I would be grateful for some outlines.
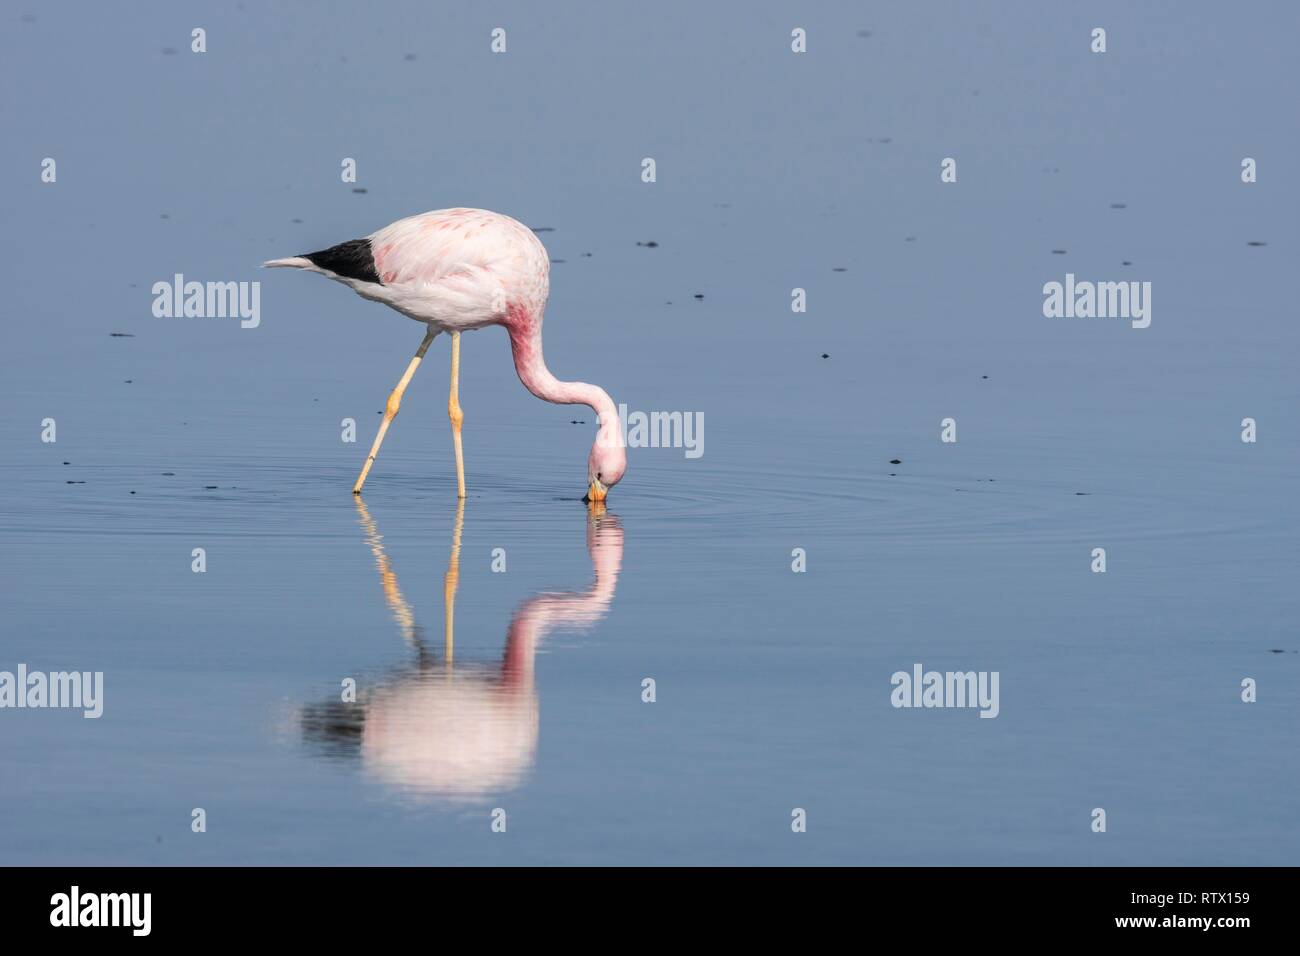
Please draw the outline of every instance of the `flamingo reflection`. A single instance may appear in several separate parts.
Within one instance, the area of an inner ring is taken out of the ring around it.
[[[584,630],[601,621],[613,601],[623,553],[623,531],[617,517],[606,513],[604,503],[590,502],[585,538],[596,578],[591,586],[582,593],[540,593],[520,604],[509,623],[504,654],[499,662],[456,661],[454,653],[454,616],[465,502],[458,502],[444,587],[444,639],[441,654],[431,650],[402,591],[376,525],[359,496],[355,501],[362,527],[376,563],[384,596],[402,637],[415,656],[412,664],[359,692],[357,703],[328,702],[305,707],[300,715],[304,737],[334,755],[359,755],[366,772],[384,783],[416,795],[467,800],[512,789],[521,783],[535,760],[539,729],[539,704],[535,681],[535,655],[542,641],[555,628]]]

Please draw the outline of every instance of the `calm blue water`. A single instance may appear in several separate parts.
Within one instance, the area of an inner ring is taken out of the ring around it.
[[[493,863],[1295,864],[1298,615],[1295,234],[1294,8],[1260,3],[1228,18],[1182,4],[1049,11],[1038,4],[713,9],[692,4],[543,14],[525,3],[482,12],[392,3],[367,20],[345,4],[95,10],[59,3],[11,8],[0,31],[3,320],[0,324],[2,669],[103,670],[105,711],[0,710],[0,863]],[[495,208],[539,228],[554,260],[545,354],[557,376],[597,382],[632,409],[703,413],[705,454],[638,448],[604,515],[580,503],[592,413],[538,403],[516,381],[501,329],[464,337],[461,392],[470,498],[458,514],[446,406],[448,341],[434,342],[358,504],[349,493],[387,395],[421,338],[418,326],[318,277],[257,270],[256,263],[362,235],[402,215],[455,204]],[[928,669],[1000,672],[1000,715],[890,707],[890,676],[919,662]],[[1153,283],[1152,324],[1043,318],[1041,288],[1066,276]],[[197,281],[261,281],[261,321],[153,318],[151,286],[180,272]],[[1108,28],[1108,53],[1087,51],[1092,27]],[[958,183],[939,184],[939,160],[957,158]],[[789,52],[791,27],[807,28],[809,53]],[[508,53],[488,52],[493,26],[508,29]],[[1240,183],[1241,157],[1258,159],[1259,182]],[[208,53],[189,52],[193,26],[207,28]],[[357,184],[339,181],[342,158],[358,160]],[[938,441],[944,417],[957,419],[958,442]],[[1257,419],[1258,442],[1240,442],[1242,418]],[[40,182],[42,158],[57,159],[57,183]],[[640,182],[643,157],[656,158],[658,182]],[[808,312],[790,311],[792,288],[807,289]],[[1107,549],[1107,573],[1089,572],[1095,547]],[[1244,677],[1258,681],[1258,702],[1240,701]],[[807,810],[807,833],[791,833],[792,809]],[[1106,808],[1107,833],[1090,832],[1094,807]],[[192,809],[207,811],[207,833],[190,832]],[[358,421],[356,444],[339,440],[345,417]]]

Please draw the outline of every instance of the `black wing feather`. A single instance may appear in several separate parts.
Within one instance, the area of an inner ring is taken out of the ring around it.
[[[334,246],[327,249],[301,256],[320,268],[330,271],[341,277],[354,279],[383,285],[376,270],[369,239],[355,239]]]

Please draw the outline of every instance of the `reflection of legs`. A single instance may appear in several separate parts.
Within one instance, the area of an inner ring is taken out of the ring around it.
[[[423,657],[425,651],[412,609],[403,596],[394,571],[382,545],[382,538],[362,498],[357,495],[354,499],[365,534],[378,568],[385,599],[407,643]]]
[[[464,415],[458,400],[460,333],[452,330],[451,335],[452,361],[450,379],[450,390],[448,406],[449,417],[452,428],[456,463],[458,498],[463,500],[466,496],[461,432]]]
[[[465,501],[463,497],[458,500],[454,523],[452,544],[448,568],[444,578],[445,628],[445,641],[444,658],[449,665],[452,661],[454,654],[454,606],[459,574],[459,560],[464,518]]]
[[[398,413],[403,393],[421,362],[437,331],[430,327],[415,355],[395,388],[389,397],[381,424],[369,455],[353,488],[353,494],[360,494],[364,483],[391,423]]]

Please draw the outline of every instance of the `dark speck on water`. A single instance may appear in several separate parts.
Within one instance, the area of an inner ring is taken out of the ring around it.
[[[368,192],[367,188],[361,187],[354,187],[352,190],[353,193],[358,194],[364,194]]]
[[[1132,264],[1130,260],[1125,260],[1121,262],[1123,266],[1129,266]]]
[[[112,337],[134,337],[134,334],[128,333],[115,332],[111,332],[110,335]]]
[[[87,483],[83,480],[67,480],[66,483],[69,484],[82,484]]]
[[[1285,653],[1284,649],[1274,648],[1270,649],[1270,653],[1279,654]]]
[[[833,267],[831,271],[843,273],[848,270],[844,267]]]
[[[907,236],[904,241],[907,242],[912,242],[916,241],[916,237],[914,236]]]
[[[1063,255],[1067,254],[1067,251],[1063,249],[1051,249],[1052,254],[1057,255]]]
[[[698,294],[694,294],[694,298],[697,300],[701,300],[705,299],[703,294],[696,293]]]
[[[165,473],[160,473],[164,476],[173,476],[176,474],[172,472],[163,472]]]
[[[1263,241],[1248,241],[1247,246],[1258,247],[1266,246],[1268,244]]]
[[[554,232],[556,228],[552,227],[531,227],[531,231],[535,233],[539,233]]]
[[[894,465],[901,464],[901,459],[894,458],[896,459],[891,459],[889,463]]]
[[[209,485],[211,486],[204,486],[206,491],[207,490],[214,490],[218,489],[218,486],[214,485]]]
[[[1116,209],[1123,209],[1127,208],[1127,204],[1123,203],[1111,203],[1109,208]]]
[[[563,259],[550,259],[551,264],[562,264],[567,261]]]
[[[637,246],[649,248],[657,248],[659,244],[657,241],[651,240],[645,242],[637,241]]]
[[[1091,493],[1077,492],[1074,494],[1077,496],[1086,496],[1090,494]]]
[[[822,353],[821,357],[824,359],[828,359],[830,357],[828,353]]]
[[[176,55],[177,49],[173,47],[163,47],[160,52],[164,55]]]
[[[403,58],[407,62],[415,61],[417,59],[417,55],[413,53],[406,53]]]
[[[304,221],[303,220],[299,218],[295,218],[291,221],[296,224],[300,224]]]

